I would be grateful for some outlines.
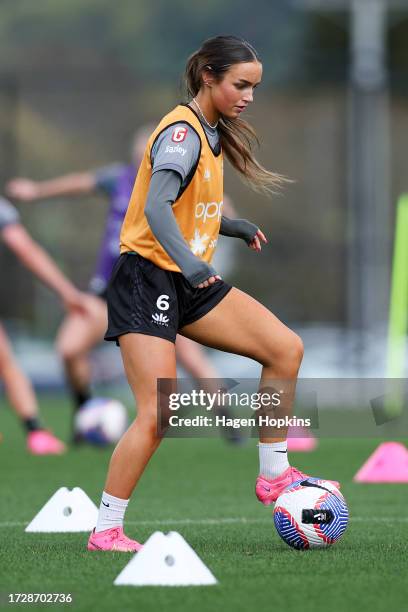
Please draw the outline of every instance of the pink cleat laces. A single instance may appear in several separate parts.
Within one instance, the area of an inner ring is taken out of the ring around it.
[[[66,448],[65,444],[50,432],[46,430],[36,430],[28,433],[27,440],[27,448],[30,453],[36,455],[61,454],[65,452]]]
[[[95,532],[95,528],[92,532],[89,537],[87,549],[91,551],[101,550],[102,551],[136,552],[138,552],[143,546],[138,542],[127,537],[124,533],[122,527],[115,527],[99,532]]]
[[[272,505],[287,486],[298,480],[303,480],[311,477],[290,466],[278,477],[272,480],[269,480],[259,475],[256,481],[255,493],[259,501],[265,505]],[[341,485],[336,481],[328,481],[330,482],[339,489]]]

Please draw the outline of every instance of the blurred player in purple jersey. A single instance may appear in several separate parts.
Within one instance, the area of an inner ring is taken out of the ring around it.
[[[0,197],[0,237],[7,247],[14,253],[24,266],[32,272],[45,284],[58,294],[69,316],[78,316],[87,321],[87,296],[78,291],[62,273],[46,252],[31,237],[21,223],[18,212],[10,202]],[[4,385],[6,394],[12,407],[20,419],[27,435],[27,448],[30,453],[38,455],[55,454],[62,454],[65,450],[65,445],[49,431],[43,427],[40,421],[37,400],[31,383],[19,366],[15,358],[3,327],[0,324],[0,379]]]
[[[109,206],[95,270],[89,284],[88,314],[86,318],[77,313],[69,313],[63,322],[59,331],[57,341],[57,349],[63,360],[67,379],[74,401],[75,413],[82,404],[91,398],[91,377],[89,355],[90,350],[103,339],[107,326],[107,310],[105,294],[113,266],[119,255],[119,237],[122,224],[133,188],[137,172],[148,139],[155,126],[147,125],[137,130],[133,139],[131,149],[132,164],[114,164],[91,171],[68,174],[54,179],[43,181],[35,181],[25,178],[15,178],[6,185],[7,194],[17,200],[27,202],[61,196],[77,196],[101,193],[109,199]],[[176,344],[176,353],[179,362],[193,378],[208,379],[219,378],[219,374],[206,356],[200,345],[178,334]],[[223,434],[232,442],[240,441],[241,437],[238,431],[224,429]],[[226,197],[223,207],[228,209],[229,216],[234,216],[234,209]],[[73,442],[81,442],[80,436],[73,430]]]

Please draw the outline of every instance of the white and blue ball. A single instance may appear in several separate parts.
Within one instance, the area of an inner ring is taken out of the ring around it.
[[[336,542],[343,534],[347,527],[349,516],[347,504],[342,494],[330,481],[310,477],[295,482],[288,486],[277,499],[274,511],[274,523],[280,537],[290,546],[296,549],[305,549],[326,547]]]
[[[128,417],[126,408],[120,401],[110,398],[94,398],[84,403],[80,408],[75,417],[75,431],[87,442],[99,446],[104,446],[118,442],[127,428],[128,422]]]

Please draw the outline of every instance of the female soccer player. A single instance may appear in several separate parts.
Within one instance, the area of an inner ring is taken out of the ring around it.
[[[181,104],[164,117],[149,139],[137,177],[121,233],[121,255],[114,268],[108,289],[108,328],[105,338],[119,343],[127,377],[137,402],[138,416],[119,442],[113,453],[101,502],[97,524],[88,541],[88,550],[111,550],[138,551],[142,545],[124,535],[123,528],[124,515],[130,497],[148,462],[161,441],[157,433],[157,379],[176,379],[175,339],[177,332],[210,347],[250,357],[263,365],[261,387],[270,381],[279,380],[283,408],[288,412],[293,398],[295,382],[303,353],[302,341],[268,310],[250,296],[224,282],[210,264],[220,230],[230,235],[244,235],[253,250],[259,251],[266,239],[261,230],[242,220],[237,223],[222,216],[223,184],[223,153],[242,177],[254,187],[269,190],[281,185],[282,178],[264,169],[252,155],[251,140],[255,131],[239,116],[253,100],[254,90],[261,81],[262,65],[256,51],[248,42],[233,36],[219,36],[208,40],[188,60],[186,71],[187,88],[192,100],[187,104]],[[286,429],[262,431],[259,445],[260,471],[256,486],[256,495],[263,504],[271,504],[288,484],[305,475],[289,465],[287,457]]]
[[[68,314],[59,330],[57,340],[57,349],[64,363],[66,378],[72,394],[75,413],[91,396],[91,371],[89,355],[90,350],[103,339],[107,324],[106,290],[113,266],[118,257],[120,231],[135,181],[137,170],[143,157],[147,141],[155,126],[151,125],[139,128],[133,138],[130,164],[112,164],[93,171],[73,173],[43,181],[36,181],[26,178],[15,178],[8,182],[6,189],[9,196],[24,202],[29,202],[56,197],[90,195],[94,193],[101,193],[109,198],[109,207],[95,271],[89,283],[88,311],[86,317],[77,312]],[[191,376],[198,379],[217,379],[219,375],[198,344],[179,335],[176,341],[177,359]],[[221,433],[231,442],[239,442],[242,436],[235,430],[224,428]],[[73,425],[72,442],[77,443],[84,441]],[[228,210],[234,215],[232,204],[228,201]]]
[[[76,312],[86,317],[87,308],[86,304],[86,296],[81,294],[61,272],[47,254],[30,236],[20,222],[17,210],[5,198],[0,198],[0,236],[4,242],[15,254],[25,266],[29,269],[41,280],[59,295],[68,313]],[[20,419],[27,434],[27,449],[33,454],[59,454],[65,451],[65,445],[49,431],[42,426],[39,419],[37,402],[31,383],[17,364],[2,326],[0,324],[0,378],[3,382],[11,405]]]

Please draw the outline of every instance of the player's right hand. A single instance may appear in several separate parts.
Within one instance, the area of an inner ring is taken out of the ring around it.
[[[213,284],[219,280],[223,280],[221,278],[221,276],[217,275],[209,277],[206,281],[205,281],[201,283],[196,287],[199,288],[204,288],[209,286]]]
[[[29,179],[21,178],[16,178],[11,180],[6,184],[5,191],[8,196],[18,200],[28,202],[33,200],[38,197],[38,186],[36,182]]]

